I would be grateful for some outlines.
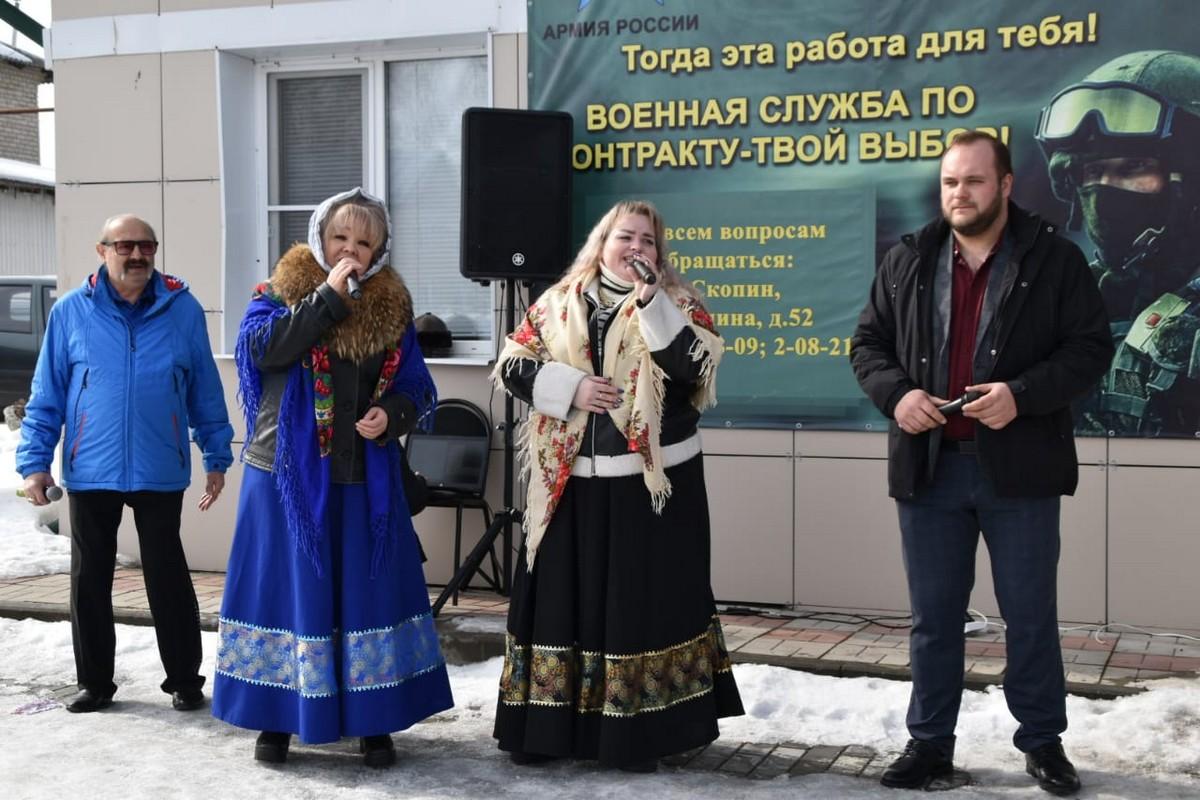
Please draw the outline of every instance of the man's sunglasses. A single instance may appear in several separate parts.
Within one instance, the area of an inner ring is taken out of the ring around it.
[[[117,254],[124,256],[130,255],[136,246],[143,256],[151,256],[156,253],[158,246],[158,242],[151,240],[121,240],[117,241],[102,241],[100,244],[113,247]]]

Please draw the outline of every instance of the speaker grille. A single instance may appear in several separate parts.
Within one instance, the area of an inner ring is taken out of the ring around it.
[[[536,281],[551,281],[564,271],[570,258],[571,177],[570,152],[573,120],[569,114],[557,112],[472,108],[463,113],[463,160],[461,273],[472,280],[513,279]]]

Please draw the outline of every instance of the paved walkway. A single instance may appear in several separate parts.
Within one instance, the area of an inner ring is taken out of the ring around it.
[[[735,662],[763,663],[831,675],[909,678],[908,628],[887,626],[851,615],[811,609],[785,613],[763,608],[756,613],[723,613],[722,620],[727,645]],[[1112,697],[1140,691],[1132,683],[1143,680],[1200,673],[1200,640],[1129,632],[1092,633],[1085,629],[1064,631],[1062,641],[1064,668],[1070,692],[1089,697]],[[438,623],[447,642],[447,657],[453,660],[468,661],[502,654],[506,598],[487,591],[469,591],[460,595],[458,606],[445,605]],[[69,575],[50,575],[0,580],[0,616],[66,620],[69,615]],[[967,638],[965,667],[968,686],[977,687],[1001,683],[1005,666],[1004,632],[995,626]],[[115,614],[121,623],[148,624],[150,619],[140,568],[117,568],[113,590]],[[193,576],[204,628],[215,631],[224,582],[224,573],[196,572]]]

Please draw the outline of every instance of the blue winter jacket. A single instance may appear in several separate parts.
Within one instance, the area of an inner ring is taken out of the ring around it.
[[[16,459],[17,470],[24,477],[49,470],[62,427],[66,424],[61,481],[69,490],[172,491],[186,489],[190,480],[188,428],[202,451],[205,470],[224,472],[232,462],[232,428],[229,422],[222,387],[210,347],[203,309],[183,281],[156,271],[153,277],[153,303],[131,321],[121,312],[103,266],[77,289],[65,295],[53,306],[35,372]]]

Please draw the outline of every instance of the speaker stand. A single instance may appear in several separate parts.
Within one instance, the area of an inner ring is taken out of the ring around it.
[[[515,446],[514,441],[515,413],[515,402],[511,394],[505,391],[505,419],[501,427],[503,435],[504,455],[503,509],[494,516],[492,523],[449,581],[432,606],[432,614],[436,617],[449,598],[467,584],[481,565],[483,560],[490,551],[497,536],[503,534],[502,543],[503,553],[501,583],[501,594],[510,596],[513,576],[512,554],[513,524],[521,525],[523,521],[523,512],[513,507]],[[516,280],[508,279],[502,281],[504,286],[505,330],[510,333],[516,328]]]
[[[495,539],[503,532],[507,538],[511,536],[511,527],[513,523],[521,524],[523,516],[521,511],[508,507],[494,515],[492,523],[462,563],[458,571],[453,575],[431,607],[432,614],[435,618],[447,601],[464,587],[480,568],[483,560],[491,550]],[[510,575],[506,573],[502,577],[505,595],[509,594]],[[506,548],[506,562],[511,560],[511,553]]]

